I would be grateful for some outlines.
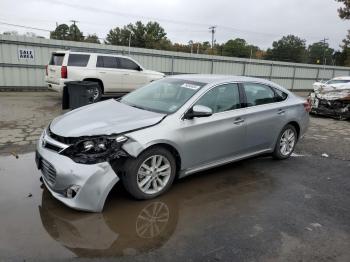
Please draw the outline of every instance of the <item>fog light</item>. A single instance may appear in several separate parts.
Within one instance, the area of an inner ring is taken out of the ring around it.
[[[70,186],[68,189],[67,187],[66,193],[66,197],[70,198],[74,198],[78,192],[80,188],[81,187],[77,185],[74,185]]]

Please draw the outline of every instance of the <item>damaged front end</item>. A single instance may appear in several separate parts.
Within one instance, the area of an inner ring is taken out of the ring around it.
[[[64,137],[56,135],[48,127],[43,133],[39,140],[37,145],[36,160],[38,168],[42,171],[42,180],[46,187],[54,197],[66,205],[75,209],[94,212],[101,212],[103,208],[105,201],[110,191],[119,180],[117,169],[121,166],[115,163],[121,163],[130,155],[122,149],[123,144],[127,142],[129,138],[124,135],[105,135],[89,137]]]
[[[128,156],[128,154],[122,149],[122,145],[129,139],[123,135],[118,135],[116,136],[103,136],[87,137],[75,138],[72,145],[71,145],[60,153],[71,158],[74,162],[84,164],[94,164],[104,162],[110,162],[120,158]]]
[[[314,90],[310,95],[311,107],[311,113],[323,115],[331,117],[342,120],[350,118],[350,87],[346,88],[331,88]]]

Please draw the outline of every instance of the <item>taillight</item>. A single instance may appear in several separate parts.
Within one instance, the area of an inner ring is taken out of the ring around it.
[[[62,66],[61,69],[61,78],[62,78],[66,79],[68,76],[67,66]]]
[[[46,65],[45,69],[46,67],[46,76],[48,76],[48,65]]]
[[[304,103],[303,106],[304,104],[304,108],[306,112],[310,112],[311,110],[311,101],[309,97]]]

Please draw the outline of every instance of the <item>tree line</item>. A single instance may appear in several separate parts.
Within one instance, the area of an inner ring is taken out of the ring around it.
[[[260,59],[300,63],[321,64],[346,66],[350,66],[350,29],[347,36],[343,41],[340,52],[332,49],[326,41],[320,41],[306,46],[306,40],[294,35],[287,35],[278,40],[273,42],[271,47],[266,50],[262,50],[257,46],[248,43],[245,39],[239,38],[233,38],[224,43],[219,44],[217,43],[212,47],[209,41],[201,42],[195,42],[191,40],[186,44],[172,43],[167,37],[165,30],[159,23],[150,21],[146,24],[139,21],[133,24],[131,23],[122,27],[116,27],[110,30],[103,42],[110,45],[129,46],[134,47],[163,50],[192,53],[216,55],[244,58]],[[72,25],[62,24],[58,25],[55,30],[50,33],[50,38],[53,39],[77,41],[82,41],[99,44],[102,42],[95,33],[85,36],[74,22]],[[350,1],[346,0],[335,0],[344,3],[345,7],[338,10],[339,16],[343,19],[350,19]]]

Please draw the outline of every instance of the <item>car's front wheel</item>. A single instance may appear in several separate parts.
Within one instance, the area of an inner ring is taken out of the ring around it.
[[[140,154],[136,159],[128,159],[124,165],[124,172],[122,178],[123,183],[126,189],[131,195],[137,199],[150,199],[162,194],[169,189],[175,177],[176,171],[176,164],[174,156],[169,151],[162,147],[154,147]]]
[[[287,124],[289,125],[285,126],[279,135],[273,154],[273,158],[281,160],[289,158],[292,153],[293,153],[295,146],[297,142],[297,133],[295,128],[293,125]]]

